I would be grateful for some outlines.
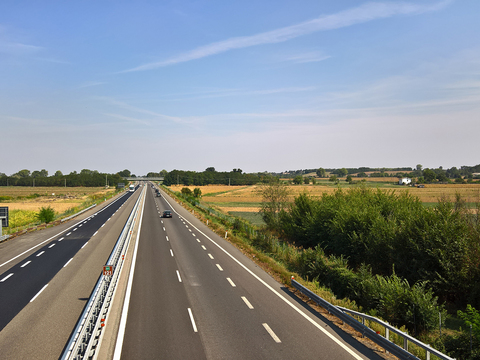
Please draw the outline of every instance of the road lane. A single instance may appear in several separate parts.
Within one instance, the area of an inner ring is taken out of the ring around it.
[[[204,359],[202,345],[199,337],[194,328],[194,316],[187,298],[184,287],[177,271],[178,267],[175,256],[172,256],[170,244],[167,240],[162,221],[159,217],[153,197],[148,193],[146,199],[141,231],[139,239],[133,286],[129,307],[123,346],[121,354],[121,359]]]
[[[106,226],[96,231],[83,249],[78,250],[74,256],[58,262],[61,268],[40,294],[34,293],[28,301],[38,294],[33,302],[27,304],[0,332],[0,339],[1,359],[58,359],[101,272],[102,267],[105,263],[121,231],[138,195],[136,192],[132,197],[116,210],[114,216],[109,215],[104,221],[110,218]],[[78,241],[70,237],[89,226],[88,217],[77,223],[78,228],[67,237],[65,232],[57,241],[44,245],[48,249],[43,255],[27,264],[25,268],[30,267],[52,251],[62,246],[64,242]],[[22,265],[26,263],[25,259],[19,258],[15,265]],[[36,233],[37,238],[42,235],[41,231]],[[94,226],[101,227],[100,221]],[[52,243],[57,244],[49,249]],[[33,256],[41,250],[37,249]],[[48,284],[43,284],[39,290]]]

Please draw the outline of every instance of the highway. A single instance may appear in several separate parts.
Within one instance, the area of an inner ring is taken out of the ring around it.
[[[155,197],[153,189],[149,187],[145,201],[136,252],[136,258],[130,274],[132,280],[131,293],[127,294],[125,310],[122,315],[125,328],[120,328],[115,350],[115,359],[381,359],[377,355],[339,330],[332,328],[289,293],[285,288],[229,243],[209,230],[205,225],[163,193],[161,197]],[[162,218],[161,213],[167,209],[173,209],[173,218]]]
[[[381,359],[376,354],[325,321],[226,240],[218,236],[188,211],[162,192],[162,197],[156,197],[152,188],[147,186],[134,239],[130,245],[116,300],[113,305],[97,359]],[[0,359],[59,359],[80,315],[140,193],[138,190],[122,196],[58,226],[25,235],[0,245]],[[173,218],[161,218],[163,210],[172,210]]]
[[[74,327],[110,253],[140,192],[132,193],[127,192],[113,200],[96,207],[74,219],[55,227],[23,235],[18,238],[0,244],[0,359],[58,359]]]

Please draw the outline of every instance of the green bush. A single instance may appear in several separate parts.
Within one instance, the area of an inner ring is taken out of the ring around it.
[[[55,211],[52,207],[48,206],[49,207],[42,207],[39,211],[37,215],[38,220],[42,222],[43,223],[47,223],[52,222],[55,218]]]
[[[185,187],[181,189],[181,193],[184,195],[188,196],[192,196],[193,194],[191,190],[189,188]]]
[[[458,311],[458,315],[461,319],[465,321],[465,324],[472,327],[473,334],[475,335],[478,341],[480,341],[480,314],[478,310],[477,310],[469,304],[468,303],[466,310],[466,312]]]

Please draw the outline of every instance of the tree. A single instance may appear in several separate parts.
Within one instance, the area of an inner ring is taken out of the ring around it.
[[[215,172],[216,171],[214,167],[209,167],[204,171],[209,172]]]
[[[423,176],[426,182],[429,183],[433,182],[436,178],[436,175],[434,171],[428,168],[423,171]]]
[[[348,174],[348,170],[346,168],[342,168],[343,169],[339,169],[337,172],[339,176],[340,177],[344,177]]]
[[[117,173],[117,174],[124,178],[131,177],[131,172],[127,169],[124,170]]]
[[[54,176],[57,177],[62,177],[63,175],[63,173],[59,170],[56,171]]]
[[[336,176],[337,175],[331,175],[329,179],[329,181],[333,182],[337,182],[338,180]]]
[[[298,185],[303,183],[303,177],[301,175],[297,175],[293,180],[293,183]]]
[[[288,203],[288,197],[290,193],[288,186],[281,182],[272,180],[267,184],[263,184],[259,186],[257,192],[262,198],[261,208],[259,212],[267,225],[268,228],[273,229],[277,228],[278,226],[279,213],[285,209]]]
[[[417,164],[416,166],[416,170],[418,171],[422,171],[423,167],[421,164]]]
[[[194,197],[199,198],[201,197],[202,193],[200,188],[194,188],[194,189],[193,193]]]
[[[165,177],[168,173],[168,171],[164,169],[160,171],[160,175],[161,177]]]
[[[306,177],[302,180],[304,180],[304,184],[307,184],[307,186],[310,182],[310,178],[308,177]]]
[[[319,168],[316,172],[317,176],[321,178],[327,177],[326,176],[326,172],[324,168]]]
[[[190,196],[192,195],[192,192],[190,188],[186,187],[185,187],[181,189],[181,192],[183,195]]]
[[[316,184],[316,180],[313,176],[311,179],[312,183],[312,185],[315,185]]]
[[[30,171],[26,169],[24,169],[17,172],[17,173],[13,175],[14,177],[25,178],[30,177]]]
[[[346,179],[346,183],[347,182],[351,184],[353,183],[353,180],[351,175],[347,175]]]
[[[359,172],[357,175],[357,177],[368,177],[366,173],[364,172]]]

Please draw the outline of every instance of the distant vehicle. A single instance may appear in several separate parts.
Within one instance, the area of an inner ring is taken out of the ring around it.
[[[132,183],[129,187],[129,192],[134,192],[135,191],[135,187]]]
[[[157,192],[156,195],[157,197],[161,197],[161,196],[160,192]]]
[[[166,218],[172,218],[172,212],[170,210],[166,210],[163,212],[163,216],[161,217]]]

